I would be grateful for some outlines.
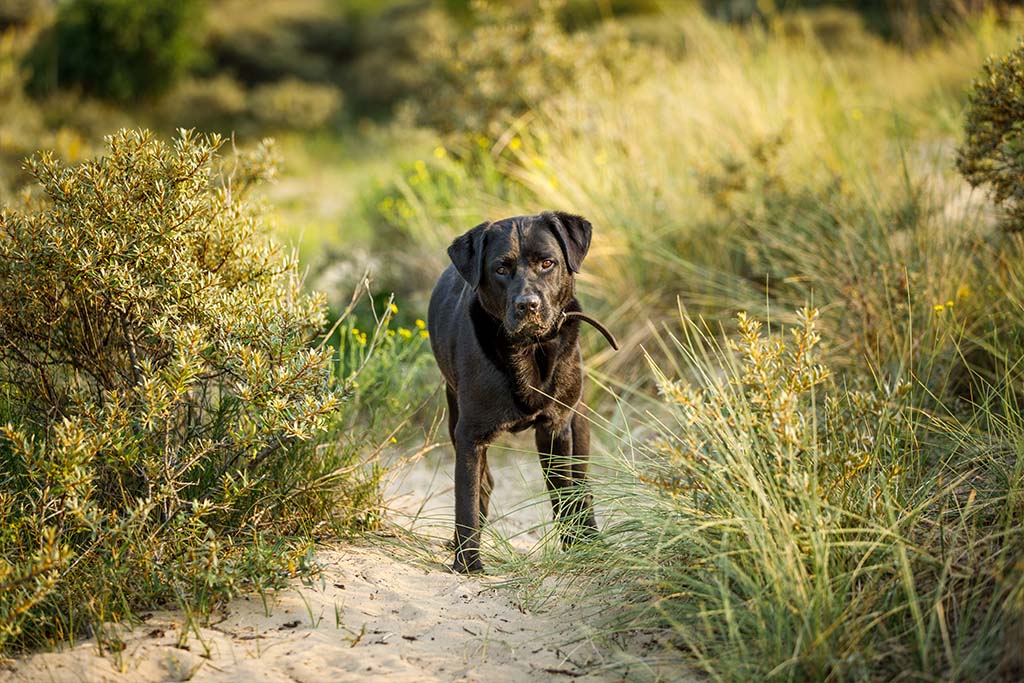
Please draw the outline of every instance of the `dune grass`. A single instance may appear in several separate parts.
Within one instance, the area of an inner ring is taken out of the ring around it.
[[[811,312],[795,330],[765,332],[751,318],[741,317],[739,339],[726,346],[707,329],[687,320],[686,333],[670,343],[689,369],[682,382],[656,370],[665,406],[651,408],[654,435],[625,442],[623,462],[635,479],[616,495],[608,556],[619,581],[629,576],[635,610],[608,625],[613,628],[669,627],[669,645],[687,650],[715,680],[1010,680],[1020,672],[1019,648],[1013,646],[1022,623],[1021,508],[1020,411],[1005,387],[994,387],[967,410],[938,406],[918,382],[885,377],[855,386],[848,373],[835,374],[817,352],[817,326]]]
[[[937,44],[910,53],[853,31],[842,44],[822,39],[809,14],[736,29],[685,11],[672,18],[686,48],[678,57],[646,53],[636,57],[655,65],[647,79],[591,71],[580,76],[579,89],[545,96],[498,135],[452,137],[435,156],[410,165],[380,212],[391,239],[442,255],[445,241],[483,219],[556,207],[586,215],[596,226],[594,246],[579,280],[584,305],[625,338],[625,352],[613,356],[596,341],[584,351],[594,380],[588,400],[609,413],[613,393],[620,407],[600,441],[619,456],[596,488],[607,522],[604,547],[531,556],[529,571],[512,555],[501,566],[531,588],[549,571],[589,585],[609,605],[606,634],[651,629],[668,647],[685,650],[715,681],[1012,680],[1021,673],[1022,579],[1020,408],[1021,238],[1000,228],[1001,216],[957,175],[954,164],[969,87],[987,56],[1006,52],[1016,41],[1016,24],[986,13],[955,27]]]

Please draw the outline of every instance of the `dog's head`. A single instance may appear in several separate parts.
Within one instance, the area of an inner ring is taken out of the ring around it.
[[[578,272],[590,246],[592,231],[591,223],[581,217],[560,212],[545,212],[538,215],[514,217],[479,225],[457,238],[448,249],[449,256],[459,273],[477,292],[480,303],[489,314],[501,322],[511,337],[535,338],[544,336],[556,325],[562,312],[574,295],[574,276]]]

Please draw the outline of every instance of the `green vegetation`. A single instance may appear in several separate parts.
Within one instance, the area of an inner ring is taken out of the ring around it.
[[[1022,421],[1016,402],[1007,404],[1009,385],[993,387],[972,406],[938,406],[911,373],[874,379],[833,371],[824,361],[816,311],[804,309],[795,328],[766,333],[761,324],[741,314],[737,339],[724,347],[694,324],[673,345],[692,379],[674,380],[655,370],[667,409],[659,420],[658,436],[638,445],[628,462],[646,495],[619,499],[626,522],[613,530],[616,548],[605,560],[630,579],[637,592],[624,598],[637,609],[631,618],[613,628],[668,627],[672,644],[689,652],[720,680],[893,680],[901,675],[944,680],[1013,679],[1021,669],[1020,649],[1012,646],[1024,621],[1024,574],[1021,563]]]
[[[51,36],[40,41],[35,57],[34,85],[38,89],[49,90],[61,87],[76,87],[88,93],[125,102],[164,93],[201,59],[196,30],[202,17],[203,0],[157,0],[141,3],[130,0],[75,0],[57,5],[57,14]]]
[[[4,639],[20,635],[26,644],[73,639],[80,628],[129,617],[138,606],[171,599],[201,615],[241,588],[269,589],[308,565],[309,538],[327,524],[336,531],[373,525],[379,502],[375,470],[360,468],[364,438],[382,440],[408,406],[387,395],[393,388],[372,374],[393,374],[396,363],[422,340],[388,336],[389,310],[368,334],[346,326],[336,375],[333,348],[321,341],[327,316],[324,295],[304,293],[296,262],[265,234],[259,204],[249,197],[255,184],[274,175],[273,157],[267,144],[227,161],[215,156],[221,141],[183,133],[171,147],[145,133],[124,131],[109,138],[106,155],[71,168],[44,154],[28,164],[46,197],[0,215],[0,382],[5,426],[0,431],[2,597],[0,611]],[[366,368],[378,387],[360,393],[357,379]],[[391,423],[371,415],[386,400]]]
[[[1008,226],[1017,231],[1024,227],[1024,207],[1021,203],[1021,175],[1024,167],[1024,71],[1024,45],[998,59],[994,58],[986,63],[982,77],[975,83],[965,126],[966,140],[957,159],[957,168],[973,186],[985,185],[990,189],[994,201],[1004,207],[1008,215]]]
[[[615,633],[646,630],[721,681],[1014,680],[1024,668],[1016,643],[1024,629],[1024,464],[1020,350],[1024,337],[1024,243],[1020,230],[1020,13],[991,3],[853,3],[728,3],[673,3],[576,1],[546,5],[445,2],[259,2],[210,1],[202,48],[209,57],[160,97],[130,108],[62,91],[28,97],[24,62],[48,27],[45,10],[13,25],[0,42],[0,195],[9,206],[0,225],[1,276],[19,289],[0,298],[0,332],[22,340],[0,347],[3,477],[0,618],[9,647],[47,643],[167,599],[200,613],[239,587],[268,588],[299,569],[315,534],[373,526],[379,506],[374,456],[438,384],[416,321],[452,237],[484,219],[552,208],[581,213],[595,224],[595,243],[578,286],[585,308],[617,332],[626,350],[614,355],[588,334],[585,352],[594,380],[587,403],[603,416],[601,448],[615,468],[595,489],[607,523],[607,543],[542,565],[616,603],[603,629]],[[261,214],[250,186],[272,168],[269,146],[220,160],[216,141],[189,132],[169,146],[139,132],[114,135],[105,151],[92,146],[102,130],[142,122],[166,134],[180,124],[238,133],[239,145],[273,131],[287,155],[278,183],[264,190],[277,208]],[[401,306],[370,297],[348,307],[366,267]],[[264,235],[263,224],[294,241],[309,278]],[[38,146],[55,150],[17,173],[19,160]],[[543,574],[531,559],[530,586]]]
[[[450,138],[436,156],[410,166],[377,206],[387,228],[381,243],[428,246],[440,255],[447,237],[478,218],[527,212],[538,206],[569,206],[594,220],[598,234],[582,280],[587,307],[646,349],[667,406],[650,405],[645,391],[625,390],[618,468],[634,475],[632,486],[613,478],[602,494],[611,519],[608,552],[586,552],[574,558],[607,599],[627,606],[606,629],[653,629],[719,680],[890,680],[898,675],[949,680],[1012,679],[1021,664],[1011,646],[1023,623],[1019,382],[1021,247],[1020,236],[1001,230],[978,195],[971,194],[952,167],[970,84],[987,55],[1010,50],[1017,37],[990,14],[960,25],[939,44],[908,54],[864,33],[846,35],[842,52],[826,48],[813,17],[779,15],[775,29],[735,30],[685,12],[675,20],[688,55],[671,59],[648,45],[632,45],[636,59],[659,62],[657,77],[634,79],[607,72],[578,91],[551,93],[493,137]],[[596,341],[589,362],[600,378],[623,387],[644,383],[634,356],[610,357]],[[773,322],[764,333],[736,310],[759,311]],[[967,120],[988,118],[975,103]],[[610,574],[594,580],[592,571],[603,565]]]

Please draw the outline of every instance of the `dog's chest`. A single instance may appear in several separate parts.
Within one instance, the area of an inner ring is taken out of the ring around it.
[[[517,424],[522,423],[521,430],[531,426],[538,418],[549,417],[562,412],[576,403],[580,392],[580,376],[578,355],[566,354],[564,349],[553,345],[547,348],[540,344],[530,352],[516,355],[509,364],[510,393],[521,416]]]

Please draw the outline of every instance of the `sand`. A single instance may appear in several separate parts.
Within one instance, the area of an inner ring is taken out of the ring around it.
[[[596,606],[554,593],[537,594],[508,588],[509,578],[493,572],[477,577],[456,576],[446,569],[451,555],[441,546],[452,530],[451,457],[437,451],[398,468],[389,488],[392,521],[400,535],[318,550],[317,559],[324,569],[308,586],[299,581],[264,600],[257,595],[238,597],[216,613],[207,626],[188,625],[180,612],[155,612],[136,627],[116,631],[124,649],[101,655],[94,638],[59,652],[42,653],[9,662],[0,671],[1,681],[108,682],[157,681],[318,683],[322,681],[456,682],[469,681],[508,682],[662,680],[690,678],[681,664],[668,663],[658,672],[636,664],[629,651],[599,644],[585,636]],[[492,524],[485,541],[485,561],[511,554],[527,562],[537,553],[557,552],[557,544],[545,537],[550,535],[550,506],[543,502],[543,487],[535,454],[497,454],[491,458],[497,483]]]

